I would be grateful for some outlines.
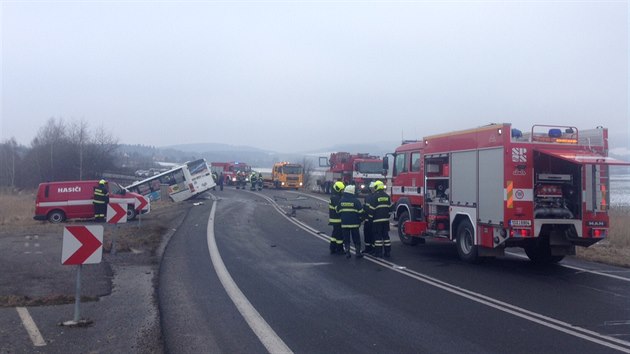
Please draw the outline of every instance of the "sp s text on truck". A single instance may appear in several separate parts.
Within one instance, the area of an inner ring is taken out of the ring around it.
[[[564,256],[575,254],[575,246],[588,247],[605,238],[609,231],[610,166],[630,164],[608,157],[608,131],[604,128],[577,131],[577,127],[537,125],[524,132],[504,123],[426,137],[421,141],[404,144],[394,150],[391,195],[394,202],[398,233],[402,243],[412,245],[424,242],[428,237],[449,239],[455,242],[460,259],[472,262],[488,256],[501,256],[507,247],[522,247],[532,261],[543,263],[559,262]],[[387,157],[382,165],[387,166]]]

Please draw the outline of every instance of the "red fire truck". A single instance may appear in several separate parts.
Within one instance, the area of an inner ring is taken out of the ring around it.
[[[246,175],[248,178],[251,172],[251,168],[248,164],[240,162],[233,161],[231,162],[211,162],[211,171],[218,174],[223,173],[224,179],[224,183],[227,185],[235,185],[237,181],[236,173],[239,171],[244,172],[245,177]]]
[[[346,184],[354,182],[358,192],[366,192],[370,182],[385,178],[386,170],[383,169],[383,159],[377,156],[373,156],[366,153],[351,154],[347,152],[330,153],[330,157],[319,157],[319,167],[329,167],[325,173],[323,178],[316,182],[324,192],[329,193],[332,186],[336,181],[341,180]]]
[[[579,131],[576,127],[536,125],[527,133],[512,128],[511,124],[493,124],[479,128],[426,137],[423,141],[400,145],[394,153],[392,199],[395,204],[395,219],[398,223],[398,233],[402,242],[411,245],[424,242],[426,237],[444,238],[454,241],[460,258],[472,262],[486,256],[502,256],[506,247],[522,247],[532,261],[544,263],[558,262],[566,255],[575,254],[575,245],[587,247],[605,238],[608,232],[609,182],[609,165],[629,165],[629,163],[608,157],[608,131],[604,128]]]

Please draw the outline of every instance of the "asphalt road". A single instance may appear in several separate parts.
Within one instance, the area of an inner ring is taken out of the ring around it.
[[[516,253],[474,266],[460,261],[452,243],[434,242],[415,247],[402,246],[392,229],[392,258],[384,261],[369,257],[358,259],[328,254],[328,240],[321,234],[329,234],[326,197],[288,191],[265,190],[255,193],[228,188],[213,193],[217,201],[208,200],[192,209],[165,249],[159,277],[159,304],[166,351],[176,353],[207,352],[373,352],[488,353],[523,352],[585,353],[630,352],[630,274],[628,270],[567,259],[560,266],[536,267]]]

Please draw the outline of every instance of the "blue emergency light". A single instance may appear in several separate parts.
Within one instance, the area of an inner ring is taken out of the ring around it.
[[[555,128],[553,129],[549,129],[548,136],[552,138],[558,138],[562,137],[562,130],[560,129]]]
[[[514,138],[521,138],[522,136],[522,131],[518,129],[514,128],[512,129],[511,130],[511,137]]]

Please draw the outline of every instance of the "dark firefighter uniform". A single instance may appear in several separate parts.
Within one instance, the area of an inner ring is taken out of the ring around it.
[[[253,171],[250,175],[250,181],[251,185],[250,189],[251,191],[255,191],[256,190],[257,182],[257,177],[258,175],[254,172]]]
[[[369,195],[365,198],[364,209],[366,216],[368,216],[365,220],[363,224],[363,234],[364,238],[365,248],[363,252],[365,254],[373,254],[373,241],[372,220],[369,216],[370,212],[369,214],[368,206],[371,199],[375,193],[374,185],[374,181],[369,184]]]
[[[109,200],[107,184],[106,180],[100,180],[98,186],[94,188],[93,204],[94,206],[95,214],[94,216],[96,221],[101,222],[105,221],[107,206]]]
[[[389,219],[392,205],[390,197],[385,191],[385,185],[380,181],[376,181],[374,187],[376,191],[373,196],[369,199],[368,206],[368,216],[372,221],[372,229],[374,240],[374,255],[378,257],[389,257],[391,253],[391,242],[389,236]]]
[[[329,225],[332,225],[333,229],[332,234],[330,240],[330,254],[344,254],[343,245],[343,237],[341,227],[341,219],[336,209],[339,204],[345,186],[342,181],[337,181],[333,186],[329,204]]]
[[[350,240],[351,236],[355,247],[356,257],[359,258],[364,257],[361,253],[361,239],[359,229],[364,215],[364,211],[361,203],[355,194],[355,185],[350,185],[345,187],[344,192],[336,209],[341,219],[341,226],[344,244],[344,250],[347,258],[351,258],[350,249]]]
[[[218,178],[219,178],[216,172],[212,172],[212,174],[211,174],[213,179],[215,183],[215,187],[212,188],[213,191],[216,191],[216,184],[218,184]]]

